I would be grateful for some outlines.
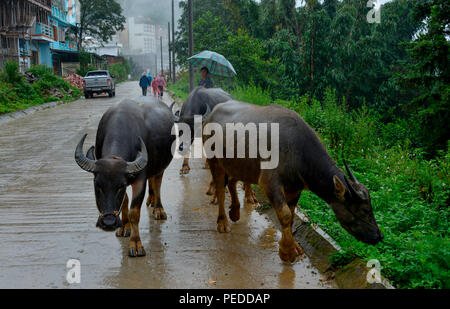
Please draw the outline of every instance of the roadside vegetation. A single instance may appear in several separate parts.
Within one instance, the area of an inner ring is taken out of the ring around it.
[[[360,182],[366,185],[371,195],[374,212],[385,239],[375,247],[358,242],[341,227],[329,206],[310,192],[304,192],[298,206],[319,226],[331,235],[342,248],[342,252],[330,258],[337,268],[357,258],[380,260],[382,272],[397,288],[450,288],[450,205],[449,82],[450,78],[448,30],[449,2],[444,0],[394,0],[381,6],[381,23],[369,24],[365,18],[370,10],[364,1],[352,0],[305,1],[303,6],[295,8],[294,1],[263,0],[258,2],[249,0],[227,1],[197,0],[194,4],[194,29],[195,53],[207,49],[221,53],[232,63],[238,74],[234,81],[224,82],[213,77],[215,84],[231,93],[235,99],[260,105],[279,104],[297,112],[316,131],[333,158],[342,169],[344,157]],[[181,18],[176,45],[179,65],[185,65],[187,54],[187,24]],[[186,99],[189,89],[186,73],[182,73],[177,83],[169,88],[181,99]],[[182,1],[185,18],[187,10]]]
[[[37,66],[33,67],[24,75],[18,72],[18,64],[14,62],[5,63],[3,71],[0,71],[0,114],[9,113],[50,102],[57,101],[69,102],[77,99],[81,96],[81,91],[71,85],[66,81],[52,73],[50,69],[44,66]]]

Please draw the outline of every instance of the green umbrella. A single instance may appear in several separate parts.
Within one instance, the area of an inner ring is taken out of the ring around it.
[[[210,73],[214,75],[222,76],[227,77],[231,77],[237,74],[231,63],[222,55],[211,51],[206,50],[187,59],[195,67],[207,67]]]

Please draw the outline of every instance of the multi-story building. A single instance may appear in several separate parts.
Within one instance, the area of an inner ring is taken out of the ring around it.
[[[43,29],[42,25],[49,26],[49,20],[52,10],[52,5],[51,0],[4,0],[0,2],[0,67],[7,61],[14,61],[19,63],[22,72],[31,66],[30,65],[40,63],[41,59],[37,48],[33,48],[32,40],[32,36],[37,28],[44,31],[48,28]],[[49,50],[48,45],[52,39],[50,33],[41,33],[45,34],[36,42]],[[46,35],[50,36],[47,40]]]
[[[77,27],[77,0],[59,0],[59,5],[53,5],[52,10],[52,14],[50,17],[50,24],[53,29],[54,39],[50,44],[52,67],[55,74],[62,75],[75,71],[79,62],[78,57],[78,50],[76,42],[67,37],[67,33],[70,27]]]
[[[71,27],[76,27],[78,6],[78,0],[2,0],[0,3],[0,66],[7,61],[15,61],[19,63],[21,71],[25,71],[33,65],[42,64],[47,66],[53,69],[55,73],[60,74],[64,71],[64,64],[67,63],[73,64],[78,62],[78,53],[76,43],[66,37],[67,30]],[[69,67],[74,65],[65,65]]]
[[[155,25],[151,18],[145,17],[128,17],[125,30],[120,33],[117,38],[123,47],[123,54],[124,54],[130,57],[144,70],[150,70],[152,73],[161,70],[161,39],[162,37],[163,55],[163,66],[164,70],[167,70],[169,66],[168,41],[168,30],[166,26]]]

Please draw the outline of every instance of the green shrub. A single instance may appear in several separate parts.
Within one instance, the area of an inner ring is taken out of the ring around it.
[[[109,68],[110,73],[113,75],[114,75],[116,82],[121,82],[127,79],[128,78],[129,70],[125,64],[121,63],[114,63],[116,64],[112,64]]]
[[[182,72],[176,84],[169,84],[169,89],[174,92],[175,96],[179,98],[184,102],[187,98],[189,94],[189,82],[188,73],[189,72],[186,71]]]
[[[6,62],[4,65],[3,79],[7,82],[10,83],[17,83],[22,82],[23,78],[21,74],[20,76],[18,63],[14,62]]]
[[[1,74],[0,87],[0,114],[12,112],[28,108],[35,105],[39,105],[48,102],[61,100],[64,101],[70,101],[80,97],[81,91],[74,87],[58,76],[54,75],[50,69],[45,66],[40,66],[32,67],[29,71],[38,79],[32,84],[29,83],[17,72],[18,66],[13,64],[7,64]],[[51,94],[55,89],[63,95],[62,99],[53,97]]]
[[[260,87],[253,84],[249,86],[237,86],[230,92],[235,100],[245,102],[250,102],[253,104],[260,105],[264,106],[273,103],[269,91],[264,90]]]

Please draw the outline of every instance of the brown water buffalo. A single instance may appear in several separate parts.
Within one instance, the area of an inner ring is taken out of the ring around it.
[[[341,225],[359,241],[374,245],[381,241],[383,237],[374,216],[369,193],[365,186],[359,183],[347,166],[348,177],[338,168],[313,130],[297,113],[276,105],[258,106],[252,104],[233,101],[217,105],[205,122],[204,131],[209,124],[219,125],[222,129],[225,141],[227,137],[226,124],[279,124],[278,142],[279,156],[278,166],[270,169],[262,169],[261,164],[266,160],[258,153],[257,157],[249,157],[249,133],[245,141],[246,154],[244,158],[212,156],[208,158],[211,171],[215,183],[219,205],[217,228],[219,232],[231,232],[224,206],[224,191],[227,180],[232,199],[229,215],[233,221],[239,220],[239,211],[235,186],[237,180],[259,185],[266,195],[276,212],[282,228],[282,236],[279,249],[280,258],[284,261],[294,262],[297,255],[304,252],[291,234],[295,208],[303,189],[312,191],[331,206]],[[272,126],[268,125],[267,134],[258,127],[258,139],[263,134],[269,137],[269,144],[276,145],[271,135]],[[213,135],[204,133],[203,138],[205,144]],[[224,142],[222,151],[226,152],[230,145]],[[236,136],[234,137],[234,150],[238,148]]]
[[[87,135],[83,136],[76,149],[75,160],[82,169],[93,174],[96,203],[100,214],[96,226],[106,231],[116,231],[116,237],[130,237],[129,252],[130,257],[142,256],[146,254],[141,242],[139,232],[140,210],[145,194],[147,180],[149,184],[149,194],[154,203],[153,216],[159,221],[167,218],[161,202],[160,189],[163,176],[173,157],[171,149],[175,138],[171,133],[174,121],[171,111],[167,106],[158,100],[140,106],[134,101],[125,101],[109,109],[102,118],[97,131],[96,146],[91,148],[85,156],[83,152],[83,146]],[[129,210],[128,208],[128,197],[126,191],[128,186],[132,187],[133,195]],[[122,221],[119,217],[122,212]]]

